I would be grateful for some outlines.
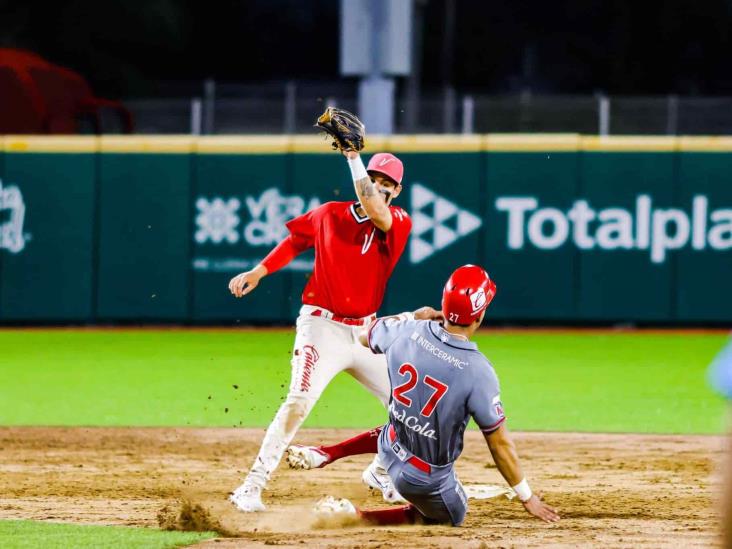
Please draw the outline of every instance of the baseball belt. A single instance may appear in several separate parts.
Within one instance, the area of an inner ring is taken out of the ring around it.
[[[324,309],[317,308],[311,312],[310,315],[316,317],[321,317],[340,323],[351,326],[363,326],[369,323],[375,319],[377,315],[371,315],[367,317],[359,318],[352,318],[336,315]]]
[[[388,435],[389,440],[392,444],[392,449],[401,460],[428,474],[432,473],[432,468],[430,464],[414,455],[407,457],[408,453],[396,440],[396,433],[393,425],[389,424]]]

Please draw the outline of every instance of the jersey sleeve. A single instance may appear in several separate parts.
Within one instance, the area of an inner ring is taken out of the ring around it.
[[[480,365],[480,372],[476,380],[472,391],[468,400],[468,410],[482,432],[486,433],[490,433],[496,430],[505,420],[505,416],[501,400],[499,383],[495,373],[487,363],[486,366]]]
[[[261,263],[267,270],[267,274],[271,274],[286,266],[290,261],[308,247],[298,248],[291,234],[282,241],[263,259]]]
[[[298,248],[305,249],[312,247],[314,244],[318,225],[321,217],[328,204],[324,204],[286,222],[286,226],[292,236],[293,242]]]
[[[403,320],[396,317],[387,317],[377,319],[371,326],[368,333],[368,344],[373,353],[384,354],[404,330],[409,321]]]

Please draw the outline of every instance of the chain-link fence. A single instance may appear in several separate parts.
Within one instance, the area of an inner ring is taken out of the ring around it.
[[[419,98],[400,96],[395,101],[394,126],[396,133],[504,133],[565,132],[589,134],[642,135],[727,135],[732,134],[732,97],[626,96],[537,95],[526,93],[515,95],[462,94],[453,90],[437,93],[422,93]],[[201,96],[185,99],[135,99],[124,102],[134,115],[137,133],[173,134],[275,134],[310,133],[315,117],[329,104],[358,112],[356,83],[327,84],[286,82],[255,85],[218,85],[208,81]]]

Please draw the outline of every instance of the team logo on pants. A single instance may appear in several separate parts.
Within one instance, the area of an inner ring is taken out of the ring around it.
[[[303,367],[299,390],[302,392],[306,392],[310,390],[311,386],[311,377],[316,363],[319,359],[319,354],[313,345],[307,345],[302,348],[302,354],[301,359]]]

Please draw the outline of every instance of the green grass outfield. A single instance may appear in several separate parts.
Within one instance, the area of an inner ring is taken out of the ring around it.
[[[179,547],[216,537],[215,533],[172,532],[141,528],[77,525],[69,524],[60,524],[32,521],[0,521],[0,539],[3,549],[74,549],[85,547],[98,549],[107,548],[112,549],[121,548],[150,549]]]
[[[287,392],[293,331],[175,330],[24,330],[0,329],[0,425],[127,426],[266,426]],[[486,331],[477,336],[478,345],[493,363],[501,380],[503,401],[512,430],[684,433],[721,433],[724,402],[708,388],[705,368],[728,339],[724,334],[673,332],[534,332]],[[344,373],[333,382],[305,424],[310,427],[370,427],[384,422],[387,414],[374,398]]]

